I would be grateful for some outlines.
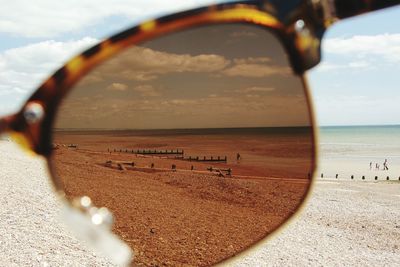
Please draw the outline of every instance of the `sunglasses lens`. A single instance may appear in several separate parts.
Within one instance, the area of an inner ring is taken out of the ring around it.
[[[61,180],[68,198],[89,196],[95,205],[108,207],[115,215],[114,231],[135,250],[135,263],[149,265],[211,265],[237,254],[268,235],[295,213],[309,189],[314,163],[312,122],[302,79],[291,72],[286,53],[275,35],[262,28],[241,24],[226,24],[195,28],[171,34],[131,47],[98,67],[80,81],[62,103],[53,129],[53,142],[57,145],[52,157],[54,175]]]

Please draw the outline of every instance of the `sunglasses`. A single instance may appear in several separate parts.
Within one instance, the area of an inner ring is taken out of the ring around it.
[[[268,237],[297,213],[309,194],[316,163],[315,124],[311,101],[304,73],[321,62],[320,43],[326,29],[337,20],[400,4],[398,0],[364,0],[262,1],[231,2],[194,9],[148,21],[112,36],[73,58],[43,83],[16,114],[0,119],[0,132],[6,133],[28,150],[46,158],[55,190],[64,205],[64,219],[81,238],[120,265],[213,265],[234,257]]]

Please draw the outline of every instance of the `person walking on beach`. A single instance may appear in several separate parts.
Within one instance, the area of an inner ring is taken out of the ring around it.
[[[376,168],[374,169],[379,170],[379,164],[377,162],[375,166]]]
[[[386,158],[383,164],[383,170],[388,170],[387,161],[387,160]]]
[[[370,162],[370,170],[372,170],[372,162]]]

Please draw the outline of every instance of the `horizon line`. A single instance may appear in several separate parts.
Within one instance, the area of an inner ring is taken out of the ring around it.
[[[352,124],[338,125],[340,124],[332,125],[322,125],[318,126],[319,128],[328,127],[374,127],[391,126],[400,126],[400,123],[393,123],[391,124]]]

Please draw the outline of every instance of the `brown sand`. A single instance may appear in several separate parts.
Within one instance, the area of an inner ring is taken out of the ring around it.
[[[107,134],[56,134],[55,143],[77,143],[79,148],[68,148],[61,145],[55,152],[55,171],[63,180],[66,193],[70,198],[86,195],[91,197],[96,206],[107,206],[114,214],[116,219],[114,230],[135,250],[135,265],[160,266],[210,265],[219,262],[236,254],[267,235],[294,213],[301,202],[309,186],[307,175],[310,163],[310,157],[304,157],[310,149],[301,139],[286,138],[274,139],[274,145],[270,145],[269,139],[218,136],[201,138],[197,136],[114,136]],[[192,162],[155,156],[144,156],[127,153],[110,153],[106,150],[115,148],[142,149],[184,149],[189,155],[228,156],[228,163]],[[135,167],[126,166],[126,171],[108,167],[104,164],[107,160],[135,162]],[[233,169],[232,177],[221,177],[205,170],[210,166]],[[235,157],[238,150],[243,158],[238,162]],[[171,164],[177,165],[177,171],[171,171]],[[286,153],[290,160],[283,159]],[[155,169],[149,168],[153,162]],[[190,170],[193,164],[195,171]]]

